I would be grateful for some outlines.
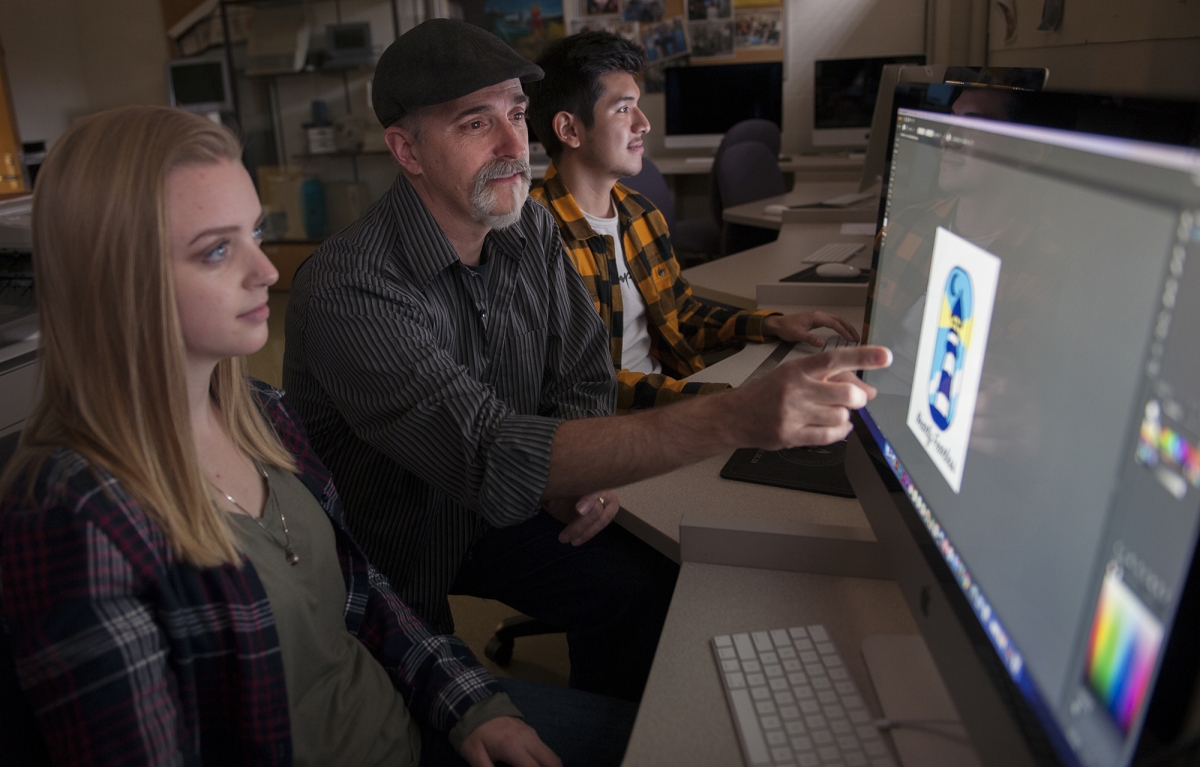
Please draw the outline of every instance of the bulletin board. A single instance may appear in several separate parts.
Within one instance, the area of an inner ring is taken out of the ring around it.
[[[645,48],[650,65],[647,75],[648,91],[658,90],[655,80],[664,66],[719,64],[770,61],[783,61],[786,38],[786,11],[782,0],[577,0],[576,16],[570,23],[569,34],[588,30],[608,30],[633,41]]]

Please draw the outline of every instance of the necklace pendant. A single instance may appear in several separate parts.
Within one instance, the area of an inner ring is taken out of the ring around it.
[[[284,548],[287,561],[290,565],[295,566],[300,560],[299,556],[297,555],[292,547],[289,545]]]

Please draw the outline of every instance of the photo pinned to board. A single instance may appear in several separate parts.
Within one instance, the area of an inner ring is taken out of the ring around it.
[[[960,492],[1001,266],[1000,258],[940,226],[936,232],[907,419],[907,424],[945,480],[956,494]]]
[[[621,11],[619,0],[582,0],[581,4],[582,16],[597,16],[618,15]],[[574,33],[574,26],[578,20],[572,20],[572,33]]]
[[[621,18],[628,21],[645,24],[663,22],[665,14],[665,0],[624,0]]]
[[[596,18],[573,19],[570,23],[570,33],[575,34],[586,31],[607,31],[636,44],[641,45],[641,40],[638,21],[626,21],[618,17],[600,17]]]
[[[640,25],[641,44],[645,48],[648,62],[654,64],[688,55],[690,51],[682,15],[656,23],[644,23]]]
[[[732,0],[687,0],[687,13],[689,21],[713,20],[730,18],[732,14]]]
[[[767,10],[738,10],[735,15],[735,48],[742,50],[777,50],[782,48],[783,40],[783,27],[782,10]]]
[[[729,21],[718,20],[710,21],[688,22],[688,30],[691,46],[692,60],[723,59],[734,57],[734,21]]]

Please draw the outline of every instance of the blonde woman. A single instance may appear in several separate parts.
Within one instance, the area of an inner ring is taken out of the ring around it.
[[[201,118],[165,108],[128,107],[83,119],[57,142],[39,174],[33,214],[35,279],[43,337],[44,393],[0,482],[0,614],[3,619],[0,695],[12,709],[0,725],[6,755],[66,764],[423,764],[502,761],[520,767],[561,763],[498,684],[455,637],[437,635],[395,596],[348,534],[334,485],[278,391],[247,379],[242,358],[267,341],[267,289],[279,276],[259,247],[261,208],[232,133]],[[573,708],[628,735],[628,710],[564,690]],[[562,720],[549,723],[601,748],[624,750],[620,734]],[[538,710],[542,692],[516,687],[512,696]]]

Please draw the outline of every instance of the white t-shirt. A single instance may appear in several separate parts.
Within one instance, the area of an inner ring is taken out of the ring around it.
[[[584,212],[585,218],[597,234],[610,236],[615,246],[615,258],[621,291],[623,320],[622,355],[622,368],[642,373],[661,373],[661,364],[649,355],[650,343],[646,315],[646,304],[636,285],[635,279],[628,270],[617,215],[607,218],[599,218]]]

